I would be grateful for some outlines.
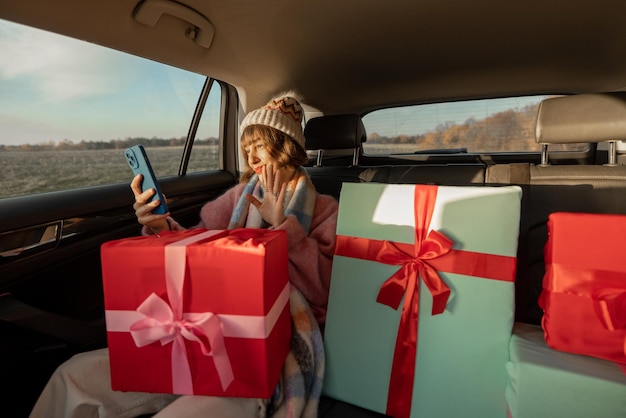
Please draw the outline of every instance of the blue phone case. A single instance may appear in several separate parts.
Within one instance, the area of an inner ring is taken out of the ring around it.
[[[144,191],[153,188],[157,191],[149,201],[160,200],[160,205],[153,210],[152,213],[157,214],[163,214],[168,212],[168,208],[164,197],[160,189],[146,152],[142,145],[136,145],[125,150],[125,156],[127,161],[135,176],[138,174],[143,174],[142,191]]]

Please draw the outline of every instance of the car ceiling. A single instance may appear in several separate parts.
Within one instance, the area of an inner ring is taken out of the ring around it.
[[[132,17],[139,0],[1,0],[0,17],[125,51],[220,79],[236,86],[247,109],[261,105],[274,93],[296,89],[310,108],[325,113],[365,113],[370,110],[391,105],[433,102],[527,94],[548,94],[617,91],[626,89],[626,0],[530,0],[522,2],[495,0],[388,0],[384,1],[362,0],[180,0],[211,21],[216,32],[209,48],[202,48],[184,35],[189,24],[165,14],[153,28],[139,23]]]

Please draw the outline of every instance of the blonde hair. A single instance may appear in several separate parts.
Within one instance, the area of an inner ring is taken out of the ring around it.
[[[303,165],[308,159],[306,152],[303,147],[288,135],[281,131],[265,125],[248,125],[243,131],[241,136],[240,147],[242,153],[246,155],[245,148],[249,146],[253,141],[259,138],[265,143],[269,155],[278,162],[279,167],[291,166],[297,168]],[[244,183],[248,182],[255,173],[245,159],[247,167],[241,175],[240,182]]]

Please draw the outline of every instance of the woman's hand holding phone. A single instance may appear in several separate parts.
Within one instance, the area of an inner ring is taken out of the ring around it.
[[[130,184],[135,197],[135,202],[133,206],[136,215],[140,224],[150,227],[154,233],[159,233],[165,230],[169,230],[169,225],[166,219],[169,215],[169,211],[165,197],[161,191],[147,154],[142,145],[136,145],[126,149],[124,153],[128,164],[135,176]]]
[[[169,215],[169,212],[162,214],[154,214],[152,211],[160,205],[159,199],[150,201],[156,192],[154,189],[149,189],[143,192],[141,187],[143,180],[143,174],[138,174],[133,179],[131,183],[131,188],[135,197],[135,202],[133,205],[138,221],[141,225],[146,225],[156,234],[169,230],[169,225],[166,219]]]

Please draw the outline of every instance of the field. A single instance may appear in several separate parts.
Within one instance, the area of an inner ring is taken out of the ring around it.
[[[133,174],[128,166],[122,149],[90,151],[77,150],[33,151],[20,151],[0,152],[0,198],[75,188],[119,182],[130,183]],[[146,149],[157,176],[177,174],[183,147],[159,147]],[[218,167],[218,146],[194,146],[188,172],[213,169]]]
[[[0,198],[84,187],[112,183],[129,183],[132,178],[132,173],[126,162],[122,148],[115,150],[54,150],[32,151],[14,151],[0,152]],[[146,149],[157,176],[177,175],[183,148],[179,146],[171,147],[150,147]],[[214,145],[194,146],[188,172],[214,169],[218,167],[218,147]],[[398,152],[413,152],[415,145],[395,145],[369,144],[368,152],[379,154]]]
[[[122,182],[129,183],[132,178],[132,173],[125,160],[123,149],[105,149],[103,150],[45,150],[29,151],[15,150],[0,152],[0,198],[105,184]],[[177,175],[183,149],[182,146],[147,147],[146,149],[157,176]],[[187,172],[194,172],[218,168],[218,145],[195,145]],[[415,144],[382,144],[370,143],[365,146],[365,153],[376,154],[411,153],[416,150]]]

